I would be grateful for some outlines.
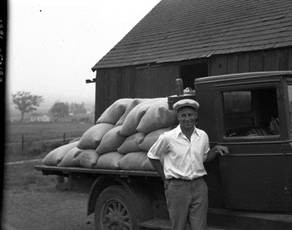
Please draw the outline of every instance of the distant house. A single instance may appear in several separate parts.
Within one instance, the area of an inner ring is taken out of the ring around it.
[[[32,122],[50,122],[51,120],[51,118],[46,114],[44,114],[34,113],[30,115],[29,121]]]
[[[175,79],[179,77],[183,78],[185,87],[193,87],[194,78],[220,74],[272,70],[292,70],[292,0],[224,0],[219,1],[209,0],[162,0],[115,46],[91,69],[96,72],[96,117],[100,115],[105,108],[118,98],[129,97],[155,97],[171,95],[175,93]]]

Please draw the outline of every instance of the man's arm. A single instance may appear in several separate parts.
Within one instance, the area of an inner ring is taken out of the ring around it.
[[[166,154],[167,150],[167,146],[168,146],[167,142],[163,136],[163,135],[164,134],[160,135],[156,142],[154,143],[148,152],[147,155],[150,162],[154,168],[156,170],[163,180],[164,182],[165,178],[163,166],[160,160],[162,155]]]
[[[156,170],[163,180],[164,182],[165,178],[163,167],[160,161],[161,160],[148,158],[150,161],[155,170]]]
[[[224,155],[228,154],[229,152],[228,148],[224,146],[218,145],[214,146],[213,148],[208,151],[206,160],[204,161],[207,162],[212,161],[214,159],[219,155],[223,156]]]

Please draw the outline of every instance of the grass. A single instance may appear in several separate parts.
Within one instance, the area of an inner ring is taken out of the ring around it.
[[[34,189],[38,187],[48,187],[48,186],[52,187],[53,184],[56,184],[56,177],[54,176],[43,176],[41,172],[34,170],[34,166],[41,163],[37,162],[24,162],[26,163],[11,165],[6,165],[4,169],[4,187],[5,189],[20,190],[29,190]]]
[[[88,123],[27,123],[25,124],[12,124],[7,127],[8,131],[6,137],[6,150],[5,161],[7,162],[40,158],[44,157],[48,152],[55,148],[64,144],[77,137],[81,137],[84,132],[94,124]],[[23,136],[23,140],[21,143],[21,136]],[[65,134],[65,140],[64,137],[64,132]]]
[[[68,142],[59,141],[47,142],[45,139],[44,142],[33,142],[25,143],[25,144],[22,150],[21,144],[13,143],[15,144],[10,144],[6,146],[6,150],[5,161],[8,162],[27,160],[39,158],[43,158],[47,153],[53,149],[58,147]]]
[[[17,143],[21,142],[22,135],[24,137],[24,141],[37,141],[53,139],[63,139],[65,133],[66,138],[78,137],[86,130],[94,124],[90,123],[71,123],[67,122],[59,123],[55,123],[49,122],[51,123],[33,123],[15,124],[11,124],[7,125],[7,129],[6,142],[9,143]]]

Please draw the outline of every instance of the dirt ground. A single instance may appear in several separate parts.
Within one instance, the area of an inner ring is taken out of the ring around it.
[[[44,176],[32,167],[39,162],[32,162],[6,166],[5,171],[5,182],[3,206],[2,227],[3,230],[67,230],[93,230],[94,228],[93,216],[87,217],[86,212],[87,198],[88,194],[68,191],[63,191],[56,189],[55,176]]]
[[[33,161],[27,161],[10,164],[5,166],[5,181],[3,206],[2,225],[2,230],[94,230],[94,216],[92,215],[88,217],[86,213],[88,193],[73,192],[66,190],[61,190],[56,188],[56,176],[43,176],[41,172],[35,170],[34,165],[41,163],[37,160]],[[209,227],[208,230],[220,230],[217,228],[213,228]]]

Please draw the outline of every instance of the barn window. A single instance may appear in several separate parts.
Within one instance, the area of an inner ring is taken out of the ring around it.
[[[276,88],[270,88],[264,88],[250,89],[234,91],[228,91],[222,92],[223,107],[224,125],[224,132],[226,137],[233,137],[246,136],[251,137],[260,136],[279,135],[279,121],[278,114],[277,97],[277,93]]]

